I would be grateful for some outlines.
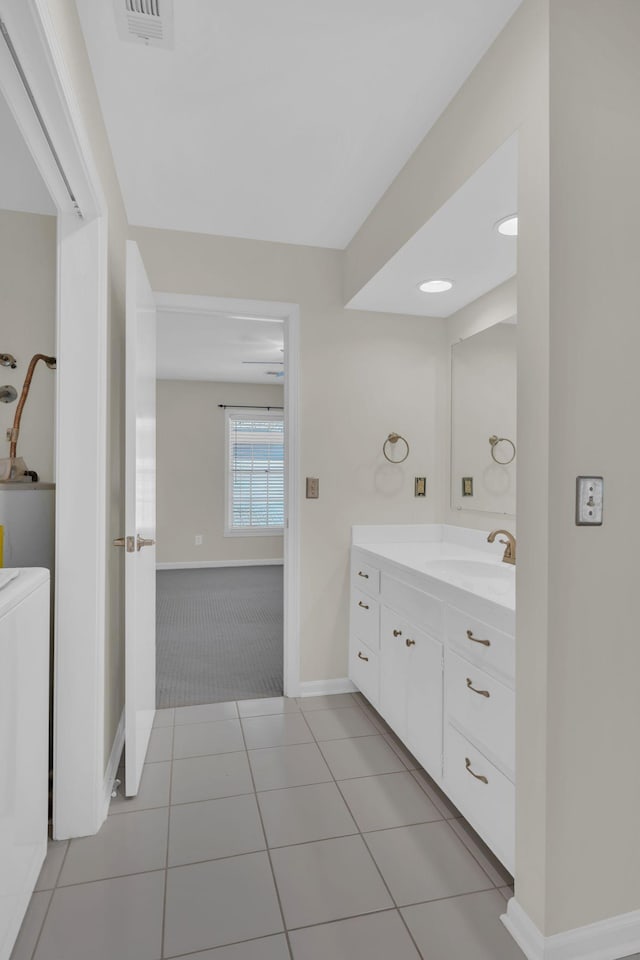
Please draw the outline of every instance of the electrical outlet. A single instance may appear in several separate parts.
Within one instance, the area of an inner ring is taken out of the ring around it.
[[[196,534],[194,539],[195,541],[195,546],[201,546],[203,543],[203,535],[199,534]]]
[[[306,477],[306,499],[319,499],[319,478],[311,477]]]
[[[603,525],[603,477],[590,477],[578,476],[576,480],[576,515],[575,519],[576,525]]]

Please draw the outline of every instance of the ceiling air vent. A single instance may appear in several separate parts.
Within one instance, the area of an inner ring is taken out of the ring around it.
[[[116,14],[119,36],[126,41],[140,43],[150,46],[165,48],[173,48],[173,13],[172,0],[116,0]]]

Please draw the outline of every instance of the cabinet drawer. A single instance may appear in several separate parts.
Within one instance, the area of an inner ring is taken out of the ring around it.
[[[380,571],[366,562],[359,559],[357,553],[352,557],[351,572],[351,584],[352,588],[357,589],[368,594],[373,597],[377,597],[380,589]]]
[[[351,599],[351,632],[374,650],[379,650],[379,606],[377,600],[358,590],[352,590]]]
[[[350,645],[350,654],[349,677],[371,704],[377,708],[379,699],[379,656],[365,645],[354,639]]]
[[[462,813],[511,873],[514,868],[515,828],[515,789],[513,784],[455,729],[448,724],[445,735],[445,790]]]
[[[513,687],[515,674],[515,642],[514,638],[482,622],[451,606],[446,606],[446,634],[450,646],[489,673],[500,677]]]
[[[482,748],[486,748],[490,757],[496,761],[503,771],[512,780],[515,762],[515,697],[514,692],[471,662],[462,659],[448,649],[446,655],[445,678],[446,709],[448,718],[457,724]]]
[[[381,598],[383,603],[398,611],[420,629],[425,630],[440,639],[442,635],[442,601],[431,595],[413,588],[384,574],[381,578]]]

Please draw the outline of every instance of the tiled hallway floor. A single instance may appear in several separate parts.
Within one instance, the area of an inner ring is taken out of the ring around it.
[[[161,960],[179,957],[206,960],[520,960],[523,956],[500,922],[510,892],[510,877],[478,840],[456,811],[358,694],[298,700],[276,699],[159,710],[138,798],[113,800],[109,818],[97,836],[52,845],[11,960]]]

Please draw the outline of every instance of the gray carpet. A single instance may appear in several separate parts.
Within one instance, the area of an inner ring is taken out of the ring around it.
[[[283,655],[283,566],[257,566],[183,570],[163,570],[157,572],[157,708],[282,695]]]

